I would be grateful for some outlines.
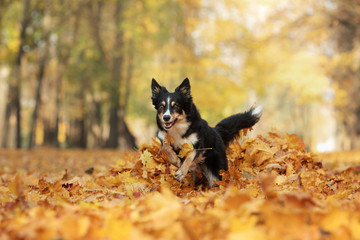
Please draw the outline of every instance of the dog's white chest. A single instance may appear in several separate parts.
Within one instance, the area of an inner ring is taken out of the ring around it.
[[[168,133],[174,140],[174,147],[177,149],[182,145],[185,143],[192,143],[193,145],[197,143],[198,142],[198,138],[196,133],[194,133],[186,137],[183,137],[183,136],[186,132],[187,131],[190,124],[188,123],[180,123],[178,124],[168,131]]]
[[[172,137],[174,141],[174,146],[172,146],[176,149],[180,148],[184,143],[191,143],[194,145],[199,141],[198,137],[196,133],[193,133],[186,137],[183,137],[183,136],[186,132],[188,129],[190,125],[188,122],[180,122],[176,124],[172,127],[172,128],[168,130],[167,134],[168,134]],[[163,139],[165,138],[166,134],[166,132],[159,132],[158,136]]]

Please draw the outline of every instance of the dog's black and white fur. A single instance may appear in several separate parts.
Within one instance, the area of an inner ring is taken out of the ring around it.
[[[153,78],[151,83],[152,93],[152,102],[157,112],[158,137],[162,143],[162,150],[167,156],[170,163],[178,167],[175,177],[178,181],[182,181],[188,172],[192,172],[193,180],[197,183],[201,183],[205,181],[209,187],[216,186],[215,181],[222,180],[219,171],[228,169],[228,164],[225,152],[226,148],[236,137],[241,129],[249,128],[258,122],[262,114],[262,110],[260,106],[253,108],[246,112],[233,115],[219,122],[214,128],[210,127],[206,121],[202,119],[192,99],[189,80],[186,78],[173,92],[169,92],[165,87],[161,86]],[[195,149],[184,159],[180,159],[177,154],[184,143],[191,143]],[[202,177],[199,178],[195,173],[197,168],[200,168]],[[173,140],[170,144],[165,138],[168,133]]]

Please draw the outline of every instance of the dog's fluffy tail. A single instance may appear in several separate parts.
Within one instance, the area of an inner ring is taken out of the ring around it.
[[[256,106],[258,107],[253,107],[249,110],[243,113],[239,113],[226,118],[221,121],[215,126],[215,130],[219,133],[226,147],[230,145],[230,144],[238,135],[240,130],[245,128],[249,128],[256,124],[259,120],[262,114],[262,107],[260,106]]]

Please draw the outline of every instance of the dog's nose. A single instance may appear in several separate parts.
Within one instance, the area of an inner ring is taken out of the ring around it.
[[[170,121],[171,117],[170,115],[164,115],[163,118],[164,121],[166,122]]]

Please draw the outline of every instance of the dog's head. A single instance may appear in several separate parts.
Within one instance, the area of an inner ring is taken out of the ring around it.
[[[187,77],[175,90],[174,92],[170,92],[164,87],[159,85],[155,79],[152,79],[152,85],[151,83],[152,93],[152,102],[154,106],[157,111],[158,123],[163,129],[168,130],[172,128],[176,124],[182,121],[186,121],[186,113],[191,108],[192,98],[190,90],[190,83]]]

